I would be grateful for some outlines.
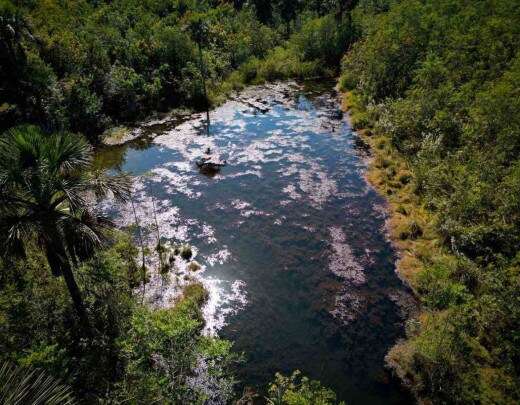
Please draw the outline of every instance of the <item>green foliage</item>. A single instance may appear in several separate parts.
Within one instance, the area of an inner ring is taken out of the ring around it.
[[[331,14],[323,17],[309,20],[304,24],[299,32],[295,33],[290,42],[297,50],[299,55],[306,61],[318,60],[326,66],[333,68],[338,64],[350,40],[352,40],[350,27],[347,23],[340,24]]]
[[[418,284],[421,297],[427,306],[430,308],[441,310],[453,306],[459,305],[465,302],[469,297],[468,291],[466,287],[463,283],[454,281],[454,270],[450,268],[449,264],[445,263],[435,263],[419,274]]]
[[[84,0],[66,3],[50,0],[44,2],[10,3],[0,9],[2,62],[0,66],[0,85],[5,91],[6,112],[0,112],[0,126],[5,128],[18,122],[32,122],[53,130],[67,130],[84,133],[92,143],[96,143],[101,132],[109,126],[137,119],[150,112],[183,105],[203,109],[209,102],[219,102],[230,92],[243,84],[293,77],[304,78],[336,75],[339,59],[356,35],[351,20],[344,15],[347,8],[340,2],[332,1],[321,4],[311,1],[260,1],[241,3],[234,8],[226,2],[216,5],[212,2],[183,1],[179,2],[120,0],[112,2],[95,2]],[[204,72],[208,88],[206,96],[202,86],[198,43],[201,47]]]
[[[254,58],[250,59],[239,67],[239,72],[243,83],[258,83],[290,78],[308,79],[322,76],[329,77],[334,76],[341,57],[354,37],[351,25],[347,21],[339,23],[332,15],[321,17],[313,17],[307,18],[298,31],[294,32],[286,43],[271,50],[262,59]]]
[[[95,334],[90,341],[70,325],[75,313],[68,300],[63,281],[45,272],[46,262],[37,249],[30,249],[25,260],[0,262],[0,360],[8,360],[29,368],[40,368],[70,384],[81,403],[115,402],[138,398],[140,404],[159,399],[164,403],[202,403],[209,399],[227,402],[234,394],[234,381],[231,370],[240,357],[231,353],[231,342],[201,336],[203,321],[201,309],[207,299],[207,293],[201,284],[191,284],[185,287],[183,296],[172,308],[156,310],[140,305],[141,300],[132,286],[135,278],[137,249],[129,235],[117,232],[110,235],[110,247],[99,251],[77,269],[77,280],[83,292],[88,313],[93,322]]]
[[[76,270],[76,275],[95,334],[87,340],[81,330],[75,326],[75,313],[69,299],[64,281],[51,275],[44,257],[34,245],[28,249],[24,260],[7,258],[0,263],[0,350],[2,360],[9,360],[26,367],[44,369],[72,387],[76,397],[87,402],[104,396],[107,390],[119,377],[120,361],[116,341],[129,327],[129,317],[136,306],[129,280],[134,263],[136,250],[128,236],[116,233],[111,236],[111,246],[97,253]]]
[[[406,0],[384,2],[362,1],[353,21],[363,35],[343,60],[342,88],[354,90],[358,101],[376,113],[368,119],[379,132],[385,134],[409,163],[413,173],[413,187],[422,204],[431,211],[436,219],[435,227],[444,250],[451,254],[450,260],[423,255],[424,269],[417,277],[417,289],[428,313],[421,318],[417,330],[391,353],[392,363],[403,379],[408,382],[419,396],[435,403],[514,403],[519,402],[518,331],[516,303],[518,299],[517,257],[520,249],[519,190],[520,123],[518,89],[520,85],[520,9],[511,1]],[[412,227],[402,232],[403,239],[412,238]]]
[[[274,382],[270,385],[269,390],[268,403],[272,405],[331,405],[336,404],[336,396],[333,391],[322,386],[319,381],[310,380],[306,377],[302,377],[300,371],[295,371],[291,376],[287,377],[277,373]]]
[[[191,369],[196,359],[196,354],[193,347],[201,326],[201,320],[197,313],[198,307],[189,299],[173,310],[162,310],[152,311],[143,308],[135,313],[131,320],[131,329],[121,344],[127,363],[124,392],[130,398],[135,398],[141,403],[148,403],[157,400],[164,403],[189,401],[192,394],[186,384],[187,371]]]
[[[113,2],[90,2],[85,0],[64,3],[51,0],[44,2],[29,2],[15,6],[9,1],[0,10],[1,54],[0,83],[5,92],[5,100],[16,114],[0,116],[3,126],[12,125],[13,120],[37,123],[52,129],[62,129],[83,132],[95,143],[100,132],[111,124],[135,119],[153,110],[182,105],[202,108],[205,104],[198,80],[199,70],[196,42],[200,39],[211,86],[217,93],[220,84],[237,67],[251,57],[260,57],[281,41],[275,30],[258,22],[250,7],[238,12],[228,5],[213,6],[205,2],[177,2],[120,0]],[[201,38],[195,38],[195,32],[186,29],[195,18],[204,22],[205,30]]]
[[[187,287],[183,297],[172,309],[151,310],[147,308],[141,308],[134,313],[131,319],[131,328],[120,344],[126,361],[125,378],[117,395],[121,400],[130,399],[139,403],[148,403],[156,401],[163,403],[185,403],[202,404],[205,400],[218,398],[223,401],[229,400],[233,394],[234,381],[228,370],[229,365],[237,359],[235,355],[230,354],[231,346],[229,342],[213,338],[201,337],[200,333],[203,323],[201,308],[207,298],[207,294],[201,285],[195,284]]]

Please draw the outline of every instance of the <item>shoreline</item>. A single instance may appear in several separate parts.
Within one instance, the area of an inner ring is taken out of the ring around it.
[[[389,137],[377,129],[371,121],[367,110],[357,96],[351,91],[338,90],[341,98],[341,108],[346,114],[352,130],[367,147],[367,167],[364,175],[368,183],[385,199],[387,212],[385,227],[391,244],[396,251],[395,271],[398,276],[412,291],[417,303],[415,311],[411,312],[406,322],[406,336],[395,342],[386,355],[385,360],[387,365],[402,383],[404,388],[409,390],[419,404],[428,403],[428,398],[421,398],[419,392],[420,388],[407,371],[413,352],[408,345],[418,331],[409,332],[409,323],[427,325],[430,321],[430,316],[421,308],[421,295],[419,291],[419,275],[425,268],[428,261],[435,257],[447,257],[451,256],[443,251],[440,239],[434,227],[436,219],[434,215],[425,208],[414,190],[414,176],[408,162],[392,145]]]
[[[425,248],[429,249],[429,256],[437,254],[443,255],[438,234],[433,227],[436,218],[421,205],[420,198],[414,193],[413,184],[414,175],[408,163],[398,151],[392,146],[388,136],[379,132],[359,118],[358,114],[365,114],[366,110],[361,106],[352,92],[340,92],[342,100],[341,108],[348,116],[348,120],[353,130],[362,142],[368,146],[369,153],[367,158],[368,162],[365,178],[370,185],[385,199],[388,211],[388,217],[386,221],[389,238],[398,256],[396,263],[396,271],[400,277],[414,292],[416,296],[420,295],[417,291],[417,275],[424,267],[425,254],[419,251]]]

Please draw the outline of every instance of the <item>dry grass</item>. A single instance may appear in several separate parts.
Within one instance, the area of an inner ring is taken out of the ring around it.
[[[435,229],[435,215],[424,208],[419,198],[414,192],[414,180],[412,171],[404,157],[392,146],[388,136],[377,132],[372,128],[367,128],[368,115],[358,97],[351,92],[346,92],[343,97],[342,108],[349,113],[350,124],[356,129],[361,139],[371,147],[371,158],[366,176],[371,185],[387,199],[389,211],[388,227],[391,240],[400,254],[400,258],[396,264],[398,273],[415,291],[417,284],[417,276],[425,265],[445,256],[440,247],[439,237]]]
[[[103,143],[107,145],[118,145],[125,142],[129,138],[131,131],[128,127],[119,126],[117,127],[110,128],[104,132],[103,137]]]

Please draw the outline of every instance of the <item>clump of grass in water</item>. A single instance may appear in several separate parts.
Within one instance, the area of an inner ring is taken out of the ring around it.
[[[192,249],[190,245],[184,244],[186,245],[182,245],[179,251],[181,257],[185,260],[190,260],[193,255]]]
[[[188,270],[195,272],[201,269],[201,265],[196,261],[191,261],[188,266]]]

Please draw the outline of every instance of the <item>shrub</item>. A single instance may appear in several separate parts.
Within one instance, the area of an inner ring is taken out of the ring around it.
[[[135,312],[128,335],[123,338],[120,343],[126,360],[125,379],[119,386],[113,397],[119,401],[128,401],[140,403],[203,403],[207,398],[206,385],[211,384],[217,403],[230,403],[233,392],[234,380],[229,372],[231,364],[239,359],[236,355],[230,353],[231,343],[223,340],[201,336],[203,321],[201,307],[207,299],[207,293],[201,283],[194,283],[185,287],[182,298],[172,308],[155,310],[144,307]]]
[[[336,403],[336,396],[333,391],[324,387],[317,381],[311,380],[306,377],[302,377],[300,371],[295,371],[291,376],[287,377],[277,373],[275,377],[275,381],[270,385],[268,398],[269,404],[276,405],[332,405]]]

